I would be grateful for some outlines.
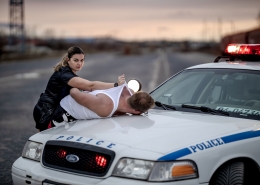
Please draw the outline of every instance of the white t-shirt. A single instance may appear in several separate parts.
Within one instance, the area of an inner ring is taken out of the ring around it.
[[[72,116],[76,119],[86,119],[103,118],[99,116],[94,112],[83,106],[79,104],[69,95],[62,99],[60,103],[61,107],[65,110]],[[113,102],[113,108],[112,112],[106,117],[111,117],[117,109],[118,108],[119,100],[121,94],[124,87],[126,87],[130,94],[132,95],[131,91],[129,89],[126,83],[116,87],[104,90],[96,90],[91,92],[87,91],[84,91],[84,93],[88,93],[91,94],[96,95],[101,93],[107,95]]]

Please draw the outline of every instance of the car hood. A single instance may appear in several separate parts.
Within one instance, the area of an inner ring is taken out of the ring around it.
[[[86,142],[95,138],[97,145],[99,141],[110,143],[112,143],[126,147],[127,146],[132,148],[145,150],[164,154],[171,151],[186,147],[195,143],[233,134],[260,128],[260,124],[259,121],[221,116],[206,114],[192,113],[188,112],[170,111],[151,109],[148,115],[144,116],[138,115],[127,115],[103,119],[83,120],[50,129],[43,133],[47,134],[50,136],[49,140],[56,140],[59,136],[66,137],[69,141],[72,137],[77,138],[85,138]]]

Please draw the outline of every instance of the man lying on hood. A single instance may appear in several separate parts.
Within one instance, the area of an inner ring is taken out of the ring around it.
[[[147,111],[154,106],[154,101],[152,97],[148,93],[140,91],[135,93],[129,89],[126,83],[125,84],[112,88],[104,90],[96,90],[91,92],[85,91],[81,91],[76,88],[72,88],[69,95],[65,97],[61,100],[60,105],[55,111],[53,116],[53,120],[51,124],[50,123],[48,129],[56,125],[56,126],[65,121],[68,122],[73,121],[77,119],[86,119],[105,118],[127,113],[134,114],[141,114]]]

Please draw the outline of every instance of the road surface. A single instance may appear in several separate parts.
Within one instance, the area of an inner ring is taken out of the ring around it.
[[[63,57],[56,58],[52,58],[23,61],[5,62],[0,63],[0,67],[1,71],[0,76],[0,185],[12,185],[11,172],[11,168],[13,163],[22,153],[24,145],[29,137],[37,132],[35,128],[32,112],[40,94],[44,91],[49,78],[53,72],[53,67]],[[170,50],[159,50],[153,53],[149,53],[138,55],[122,55],[107,53],[92,54],[87,56],[85,60],[85,65],[78,75],[89,80],[95,80],[115,83],[118,75],[125,74],[127,79],[136,78],[142,82],[142,90],[149,92],[168,78],[179,71],[187,67],[198,64],[212,62],[216,56],[200,53],[174,53]]]

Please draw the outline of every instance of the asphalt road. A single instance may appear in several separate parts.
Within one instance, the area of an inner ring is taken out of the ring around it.
[[[39,97],[40,93],[44,91],[49,78],[53,72],[53,67],[62,57],[57,58],[53,58],[22,61],[4,62],[0,64],[1,73],[0,74],[0,185],[12,185],[11,170],[12,164],[17,158],[21,156],[24,145],[30,136],[36,133],[35,125],[32,114],[33,108]],[[116,82],[118,76],[122,74],[126,74],[126,79],[136,78],[142,82],[142,90],[149,92],[172,75],[185,68],[196,64],[212,62],[216,56],[199,53],[174,53],[170,50],[160,50],[153,53],[148,53],[140,55],[130,55],[126,56],[122,55],[107,53],[95,54],[87,56],[83,69],[78,74],[78,75],[89,80],[95,80],[107,82]]]

